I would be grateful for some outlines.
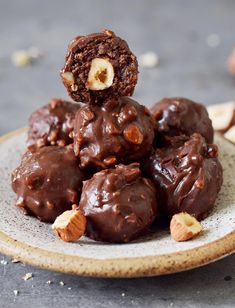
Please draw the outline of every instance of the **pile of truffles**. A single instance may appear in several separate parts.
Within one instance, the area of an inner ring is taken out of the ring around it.
[[[74,241],[84,234],[94,240],[118,243],[127,242],[151,232],[153,223],[157,224],[161,219],[171,224],[171,229],[176,240],[188,239],[187,234],[193,224],[194,235],[200,231],[200,225],[196,219],[200,220],[206,217],[212,208],[222,184],[222,168],[218,158],[218,148],[213,143],[214,132],[205,106],[184,98],[166,98],[157,103],[149,110],[131,98],[137,82],[138,72],[138,65],[136,57],[131,51],[125,41],[118,37],[112,31],[106,30],[100,33],[76,37],[69,45],[64,64],[60,74],[69,95],[76,102],[69,102],[59,99],[53,99],[30,116],[27,144],[28,151],[23,155],[21,165],[12,172],[12,187],[17,196],[16,205],[26,214],[34,216],[44,222],[53,223],[53,229],[64,241]]]

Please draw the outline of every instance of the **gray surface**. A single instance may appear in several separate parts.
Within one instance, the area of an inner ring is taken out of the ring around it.
[[[9,1],[0,0],[0,108],[0,134],[25,125],[28,117],[32,110],[45,103],[52,97],[68,97],[59,79],[58,72],[63,63],[63,59],[67,44],[76,34],[93,32],[108,26],[127,40],[133,50],[137,55],[150,50],[157,52],[160,58],[160,65],[155,69],[140,69],[140,76],[135,98],[148,106],[163,96],[181,95],[209,104],[235,98],[235,80],[228,75],[225,64],[228,53],[235,44],[234,33],[235,1],[204,0],[196,1],[185,0],[171,1],[138,0],[100,1],[89,0],[83,1],[73,0],[37,1],[21,0]],[[19,264],[0,265],[0,307],[135,307],[203,307],[216,306],[227,307],[235,305],[235,254],[216,263],[191,271],[163,277],[129,280],[122,280],[81,278],[44,271]],[[19,69],[11,64],[10,55],[15,50],[32,46],[38,46],[45,56],[33,66]],[[214,48],[208,46],[206,42],[207,36],[213,33],[218,34],[221,40],[220,45]],[[27,272],[33,272],[35,276],[33,280],[25,282],[20,278]],[[13,293],[15,289],[21,291],[16,298]],[[224,276],[232,276],[232,280],[224,280]],[[51,286],[45,283],[49,280],[55,281]],[[58,281],[63,281],[67,284],[61,287]]]

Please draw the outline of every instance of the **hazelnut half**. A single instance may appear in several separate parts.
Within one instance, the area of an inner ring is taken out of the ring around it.
[[[137,125],[133,124],[129,124],[125,129],[123,133],[124,134],[124,138],[129,142],[134,144],[139,145],[143,142],[144,137]]]
[[[52,226],[53,231],[64,241],[68,242],[72,242],[77,240],[83,235],[84,235],[86,227],[86,218],[79,210],[74,207],[72,208],[74,209],[65,212],[58,216]]]
[[[182,213],[175,214],[172,218],[170,224],[170,230],[172,238],[176,241],[185,241],[190,239],[196,236],[202,231],[202,227],[200,223],[196,218],[187,213],[181,212]]]
[[[86,85],[87,89],[92,90],[103,90],[108,88],[113,85],[114,74],[114,70],[112,65],[108,59],[99,58],[95,58],[91,61],[91,65],[90,70],[88,74],[88,77]]]

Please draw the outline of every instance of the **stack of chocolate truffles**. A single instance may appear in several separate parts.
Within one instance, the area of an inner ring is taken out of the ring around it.
[[[137,59],[126,42],[108,29],[100,33],[78,36],[69,44],[64,65],[60,73],[64,85],[73,102],[68,102],[61,99],[53,99],[46,105],[37,110],[30,116],[27,143],[27,152],[23,155],[21,165],[12,172],[12,186],[17,196],[16,204],[26,214],[34,216],[42,221],[52,223],[56,217],[76,204],[87,220],[85,235],[95,240],[118,243],[127,242],[152,232],[152,225],[161,219],[168,222],[175,213],[186,212],[202,220],[211,211],[222,184],[222,168],[218,158],[218,148],[213,142],[214,131],[205,106],[184,98],[166,98],[157,103],[149,110],[131,98],[138,80],[138,66]]]

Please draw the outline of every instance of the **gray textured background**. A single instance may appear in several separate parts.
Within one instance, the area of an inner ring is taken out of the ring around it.
[[[154,69],[140,69],[140,78],[134,97],[147,106],[164,96],[184,96],[206,104],[235,99],[235,79],[231,78],[226,70],[226,59],[235,42],[234,30],[235,26],[235,0],[202,0],[198,1],[186,0],[159,1],[149,0],[102,0],[70,1],[60,0],[36,1],[30,0],[0,1],[0,134],[24,126],[30,113],[36,108],[45,103],[52,97],[68,97],[60,81],[58,72],[63,63],[64,54],[68,43],[75,35],[92,32],[105,28],[110,28],[128,41],[131,48],[138,55],[150,50],[156,51],[160,59],[160,65]],[[0,265],[0,307],[118,307],[208,307],[212,306],[231,307],[235,305],[235,254],[223,260],[199,269],[163,277],[127,280],[122,280],[82,278],[44,271],[21,264]],[[14,50],[36,46],[44,53],[44,57],[34,65],[24,68],[17,68],[12,65],[10,56]],[[214,33],[220,37],[220,45],[213,48],[207,45],[207,36]],[[35,278],[26,282],[20,278],[27,272],[34,272]],[[12,290],[19,290],[19,295],[15,298]],[[49,280],[55,281],[51,286],[45,283]],[[66,286],[60,286],[59,281],[64,281]],[[230,275],[230,280],[223,279]],[[0,255],[0,259],[8,259]]]

